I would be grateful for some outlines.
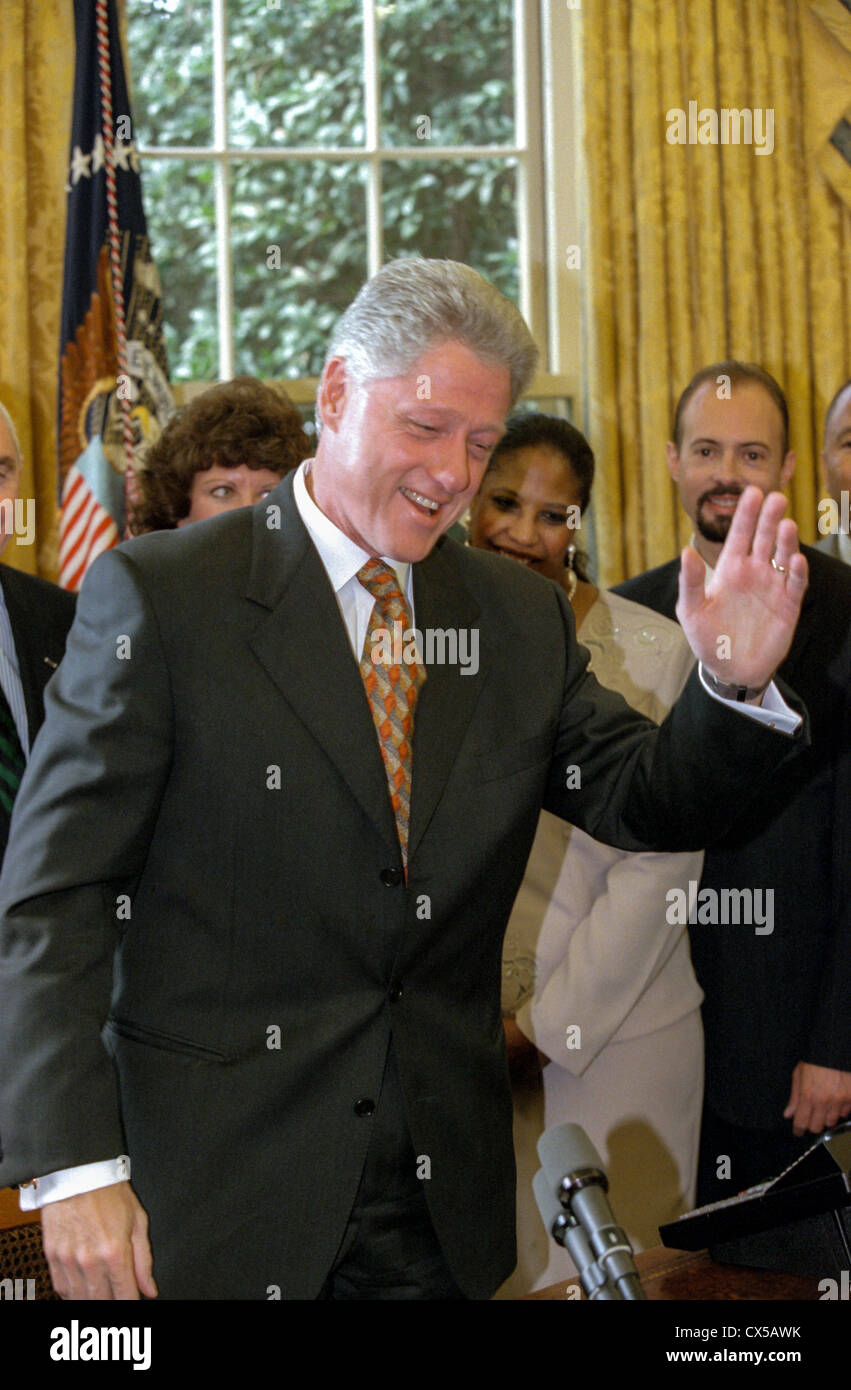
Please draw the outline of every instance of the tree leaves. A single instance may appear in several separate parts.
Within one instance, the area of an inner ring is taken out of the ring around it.
[[[330,329],[367,275],[365,161],[318,160],[251,161],[251,147],[363,149],[365,134],[361,0],[263,0],[227,0],[227,39],[229,142],[244,153],[230,168],[235,370],[270,377],[319,373]],[[513,143],[512,2],[503,0],[408,0],[378,7],[382,133],[382,213],[386,257],[418,253],[469,261],[515,298],[517,294],[515,161],[501,157],[408,160],[395,157],[391,147]],[[166,329],[174,377],[206,380],[218,376],[214,163],[200,154],[189,161],[146,159],[143,166],[145,203],[164,294]],[[137,143],[211,146],[213,137],[213,50],[210,0],[128,0],[128,35]],[[280,246],[280,257],[268,257],[269,246]]]

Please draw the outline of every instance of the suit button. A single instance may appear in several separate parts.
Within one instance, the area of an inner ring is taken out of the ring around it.
[[[380,878],[382,882],[385,886],[397,886],[403,881],[403,873],[401,869],[395,868],[388,868],[381,871]]]
[[[354,1104],[354,1113],[359,1117],[371,1116],[375,1111],[375,1102],[369,1098],[361,1098]]]
[[[401,999],[403,992],[402,984],[396,984],[389,989],[389,998],[390,1002],[395,1003]]]

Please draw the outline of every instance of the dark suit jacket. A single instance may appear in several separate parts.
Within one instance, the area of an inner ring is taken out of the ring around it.
[[[155,1272],[165,1297],[263,1298],[272,1284],[286,1297],[315,1297],[331,1266],[352,1206],[373,1122],[363,1099],[377,1099],[391,1031],[414,1153],[431,1161],[425,1191],[444,1254],[460,1286],[471,1296],[490,1295],[514,1265],[514,1167],[500,1000],[500,944],[543,803],[598,836],[631,848],[694,845],[718,830],[740,786],[798,746],[708,699],[695,680],[659,730],[589,676],[563,592],[517,565],[444,539],[414,571],[414,602],[419,628],[478,628],[481,667],[474,677],[451,665],[431,665],[417,705],[407,887],[374,726],[336,600],[284,480],[263,505],[177,532],[144,536],[99,559],[84,584],[65,660],[49,693],[49,716],[13,815],[13,867],[2,883],[6,969],[0,976],[0,1128],[6,1149],[0,1183],[128,1151],[135,1187],[150,1216]],[[697,796],[693,791],[712,748],[734,749]],[[268,507],[281,506],[281,529],[267,525]]]
[[[0,582],[11,624],[27,715],[29,739],[31,747],[44,718],[43,690],[62,657],[68,632],[74,616],[75,596],[53,584],[0,563]],[[6,847],[9,825],[7,816],[0,809],[0,862]]]
[[[842,561],[843,557],[840,551],[839,540],[839,534],[834,532],[826,535],[815,543],[815,549],[836,559]]]
[[[774,932],[760,937],[746,926],[691,926],[690,935],[695,970],[705,992],[706,1098],[713,1111],[732,1123],[754,1128],[781,1127],[794,1067],[801,1060],[843,1070],[851,1069],[851,569],[809,547],[802,547],[810,568],[810,583],[791,650],[779,673],[804,699],[811,716],[811,744],[801,758],[777,771],[746,803],[732,827],[706,851],[702,887],[774,889]],[[617,592],[675,619],[679,559],[618,586]]]

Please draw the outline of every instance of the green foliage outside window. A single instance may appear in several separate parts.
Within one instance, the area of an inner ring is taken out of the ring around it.
[[[313,156],[279,162],[251,159],[252,148],[363,147],[365,126],[361,0],[241,0],[227,0],[228,143],[246,154],[230,166],[230,199],[236,371],[271,377],[318,374],[330,329],[367,275],[365,163]],[[512,0],[404,0],[377,6],[381,100],[382,206],[385,258],[414,254],[446,256],[472,263],[514,299],[517,295],[516,165],[505,156],[416,160],[393,157],[393,147],[513,144]],[[214,164],[201,153],[190,160],[148,158],[143,164],[143,187],[155,258],[161,275],[172,373],[178,379],[212,379],[218,375],[217,277]],[[213,139],[213,53],[211,0],[127,0],[129,56],[137,143],[144,146],[209,145]]]

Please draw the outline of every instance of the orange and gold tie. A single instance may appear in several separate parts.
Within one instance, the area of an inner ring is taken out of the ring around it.
[[[416,661],[393,663],[382,660],[382,648],[393,650],[394,638],[398,642],[411,627],[411,614],[394,572],[376,558],[370,558],[357,574],[357,579],[375,598],[360,663],[360,668],[378,737],[388,783],[406,875],[412,770],[412,747],[414,716],[419,689],[426,677],[425,668]]]

